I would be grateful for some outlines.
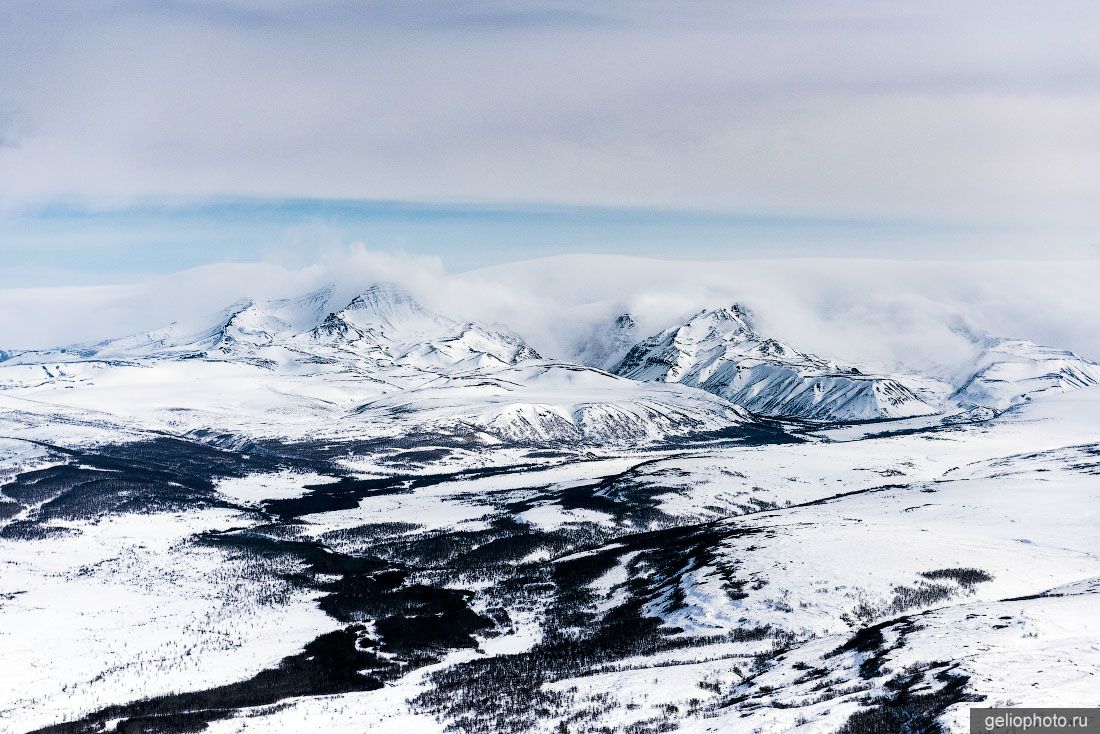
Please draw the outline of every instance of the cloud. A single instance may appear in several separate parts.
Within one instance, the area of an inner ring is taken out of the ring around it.
[[[0,24],[0,109],[13,112],[20,145],[0,148],[0,201],[13,206],[61,196],[112,204],[144,197],[287,196],[462,201],[512,201],[677,207],[837,216],[945,218],[1098,228],[1095,200],[1100,196],[1100,48],[1091,40],[1100,12],[1093,2],[931,2],[909,7],[866,0],[823,12],[816,3],[625,3],[534,2],[517,11],[510,4],[490,2],[362,3],[176,2],[7,3]]]
[[[0,289],[0,312],[22,314],[22,318],[0,321],[0,348],[40,347],[126,335],[180,321],[198,325],[228,304],[246,298],[261,300],[302,294],[320,286],[334,285],[345,302],[373,282],[401,283],[427,305],[457,319],[506,324],[524,336],[543,354],[567,358],[578,337],[627,310],[636,317],[643,335],[654,333],[704,308],[740,302],[753,310],[761,332],[788,341],[798,348],[859,365],[947,374],[964,368],[974,349],[956,330],[957,325],[1075,350],[1094,359],[1100,357],[1100,336],[1094,327],[1100,301],[1095,285],[1100,275],[1100,261],[1062,261],[908,262],[836,258],[691,262],[612,256],[564,256],[505,264],[463,273],[447,273],[438,258],[375,252],[358,245],[334,251],[317,263],[298,268],[276,264],[221,264],[202,267],[145,282],[113,287]]]
[[[972,354],[972,345],[954,330],[962,323],[979,332],[1025,338],[1100,358],[1100,337],[1091,324],[1100,300],[1093,285],[1100,272],[1099,261],[895,261],[840,258],[815,258],[713,262],[669,261],[609,256],[570,256],[507,264],[453,278],[485,292],[491,285],[540,297],[538,306],[512,314],[517,327],[549,353],[566,353],[573,335],[583,333],[592,319],[608,319],[625,310],[634,313],[644,334],[651,334],[704,308],[739,302],[753,309],[761,332],[786,340],[798,348],[857,364],[942,373],[960,369]]]
[[[262,301],[301,295],[321,287],[336,286],[340,296],[349,301],[368,284],[376,282],[398,282],[419,293],[427,293],[445,279],[440,260],[431,256],[370,252],[360,245],[334,249],[316,263],[297,268],[281,262],[246,263],[216,263],[122,285],[17,288],[0,288],[0,312],[24,315],[18,319],[0,319],[0,348],[34,348],[95,341],[143,332],[178,322],[191,325],[209,325],[226,306],[244,300]]]

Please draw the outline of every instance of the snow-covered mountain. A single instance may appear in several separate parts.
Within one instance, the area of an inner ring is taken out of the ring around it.
[[[1026,340],[985,337],[974,338],[983,348],[976,362],[977,368],[963,383],[952,397],[964,404],[987,407],[1000,410],[1033,398],[1092,386],[1100,385],[1100,364],[1083,358],[1072,352],[1042,346]]]
[[[826,421],[851,421],[902,418],[936,413],[936,409],[920,400],[910,389],[894,378],[869,374],[795,349],[783,343],[757,334],[744,307],[737,306],[701,311],[686,322],[670,328],[635,345],[612,370],[617,374],[639,380],[673,382],[697,387],[726,398],[758,414]]]
[[[244,301],[212,315],[203,326],[174,324],[159,330],[91,344],[15,353],[6,361],[10,365],[100,361],[129,362],[185,358],[245,362],[276,369],[294,364],[337,365],[361,370],[366,364],[380,369],[400,365],[413,369],[466,369],[487,365],[504,366],[539,356],[520,337],[502,327],[490,328],[471,323],[460,323],[426,309],[402,288],[392,284],[375,284],[341,306],[334,288],[319,289],[300,297],[262,302]]]
[[[460,366],[465,368],[510,365],[526,359],[536,359],[540,356],[517,335],[503,328],[489,329],[474,323],[459,323],[426,309],[407,293],[391,286],[375,285],[356,298],[338,312],[331,313],[309,332],[309,338],[315,344],[365,355],[375,355],[381,358],[429,369]]]
[[[116,414],[162,429],[287,438],[307,436],[335,440],[425,433],[473,433],[493,440],[528,443],[588,442],[605,444],[644,443],[719,431],[755,422],[743,409],[705,392],[678,386],[644,384],[579,365],[544,359],[519,336],[504,327],[459,322],[429,310],[402,289],[390,284],[376,284],[337,307],[341,297],[328,287],[293,299],[238,303],[212,317],[205,326],[172,325],[156,331],[93,344],[18,353],[0,365],[0,385],[47,402]]]
[[[650,443],[753,424],[752,414],[835,423],[935,415],[939,404],[1002,409],[1029,397],[1100,383],[1100,366],[1075,355],[1021,341],[982,337],[983,354],[966,379],[938,392],[920,391],[915,380],[862,372],[757,334],[748,311],[739,306],[701,311],[684,323],[635,344],[637,324],[628,313],[593,328],[576,343],[575,363],[542,358],[522,337],[503,326],[458,321],[430,310],[397,285],[378,283],[352,295],[328,286],[291,299],[237,302],[198,323],[176,324],[142,334],[47,350],[8,351],[0,362],[0,388],[19,396],[75,410],[90,410],[161,430],[215,432],[256,437],[377,437],[426,432],[472,432],[494,441],[531,442]]]
[[[9,350],[0,361],[7,367],[20,364],[25,365],[58,364],[96,361],[111,362],[132,361],[156,358],[189,358],[204,357],[224,339],[226,328],[232,323],[235,316],[251,307],[251,302],[245,301],[233,304],[213,314],[201,325],[176,323],[154,330],[93,343],[68,345],[49,349],[23,350]]]

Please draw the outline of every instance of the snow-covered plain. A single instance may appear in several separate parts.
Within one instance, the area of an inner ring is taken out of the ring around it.
[[[223,510],[177,514],[119,515],[94,522],[57,524],[74,532],[39,541],[0,540],[3,587],[0,591],[0,646],[4,658],[0,718],[11,731],[24,731],[78,717],[115,702],[207,686],[213,680],[244,678],[277,663],[287,648],[303,644],[329,627],[326,616],[316,607],[315,594],[295,588],[275,577],[258,577],[246,560],[195,546],[187,541],[202,531],[232,527],[243,519]]]

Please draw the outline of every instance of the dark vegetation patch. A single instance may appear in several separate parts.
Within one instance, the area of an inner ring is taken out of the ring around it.
[[[961,586],[969,589],[980,583],[991,582],[994,577],[981,569],[959,567],[961,568],[948,568],[922,572],[921,576],[931,580],[946,579],[954,580]]]
[[[345,477],[336,482],[306,486],[308,492],[301,497],[264,502],[264,509],[285,519],[297,518],[309,514],[357,508],[362,500],[368,497],[408,493],[447,482],[470,480],[506,474],[521,473],[534,468],[529,466],[491,467],[425,475],[384,477],[368,479],[357,479]]]
[[[537,551],[544,551],[551,556],[563,554],[581,545],[600,544],[610,533],[590,525],[563,528],[549,533],[505,515],[497,515],[488,521],[488,527],[474,530],[440,530],[418,533],[400,532],[388,537],[372,536],[374,526],[367,526],[363,532],[340,536],[342,542],[347,541],[350,545],[394,562],[418,568],[424,572],[447,573],[453,578],[466,577],[480,580],[505,579],[515,573],[514,567],[526,557]],[[330,533],[321,538],[329,543]]]
[[[942,731],[937,719],[951,706],[961,702],[976,702],[984,699],[966,692],[968,678],[956,672],[956,665],[944,662],[934,662],[910,667],[883,682],[884,693],[874,696],[866,696],[859,701],[863,707],[849,718],[837,734],[933,734]],[[844,679],[830,680],[826,669],[798,663],[794,668],[809,671],[798,680],[799,684],[821,680],[812,690],[821,692],[828,698],[858,692],[890,672],[885,666],[888,655],[905,646],[908,637],[921,628],[914,617],[902,617],[861,628],[843,644],[825,654],[825,660],[852,653],[859,664],[858,673],[866,683],[846,686]],[[748,696],[728,701],[725,705],[746,704]],[[766,695],[773,691],[762,686],[758,693]],[[772,701],[773,706],[786,707]]]
[[[226,533],[209,533],[204,536],[205,542],[250,553],[259,561],[273,563],[276,573],[301,586],[313,587],[325,593],[319,603],[321,609],[337,620],[346,623],[377,619],[379,628],[385,627],[394,640],[401,640],[401,653],[416,653],[420,663],[451,647],[474,647],[473,633],[493,626],[491,621],[472,613],[468,605],[473,592],[409,583],[410,568],[372,556],[355,556],[334,552],[320,542],[278,539],[251,530]],[[432,638],[425,637],[423,643],[415,650],[410,646],[408,629],[415,628],[428,619],[441,631]]]
[[[255,443],[259,449],[287,460],[296,460],[304,462],[321,462],[327,465],[335,460],[345,458],[350,455],[372,456],[378,458],[390,457],[405,452],[441,449],[476,451],[485,449],[489,444],[484,435],[471,429],[461,428],[446,432],[427,432],[407,433],[396,436],[333,441],[284,441],[276,439],[266,439]]]
[[[880,676],[887,656],[892,652],[903,647],[908,636],[918,629],[916,622],[910,617],[904,617],[886,621],[860,629],[846,642],[825,655],[826,659],[852,652],[861,654],[862,658],[859,669],[862,678],[871,679]],[[887,647],[884,630],[891,630],[895,635],[895,642]]]
[[[944,731],[937,719],[951,706],[963,702],[979,702],[985,698],[967,693],[966,688],[969,678],[954,671],[957,666],[947,663],[936,662],[921,666],[909,668],[885,683],[888,693],[869,702],[869,706],[853,714],[836,734],[897,734],[901,732],[916,734],[937,734]],[[913,689],[923,685],[933,670],[933,679],[940,684],[935,690],[916,693]]]
[[[553,459],[557,458],[564,459],[575,458],[575,453],[566,451],[547,449],[537,449],[528,451],[525,455],[526,459]]]
[[[418,525],[404,522],[385,522],[381,523],[371,523],[359,526],[329,531],[323,534],[320,539],[326,546],[339,547],[348,550],[361,550],[365,551],[373,549],[380,543],[389,539],[409,534],[417,530]]]
[[[18,503],[13,501],[7,501],[0,497],[0,520],[4,520],[12,517],[23,511],[24,507]]]
[[[939,584],[921,583],[915,586],[904,586],[900,585],[893,588],[894,595],[884,611],[887,614],[896,614],[910,609],[934,605],[949,598],[956,592],[952,587]]]
[[[937,571],[925,572],[920,575],[927,579],[949,579],[957,582],[958,586],[939,583],[931,583],[921,578],[914,586],[896,585],[892,588],[893,595],[890,600],[882,604],[874,604],[862,599],[850,615],[841,615],[842,619],[853,624],[859,623],[868,624],[874,620],[889,616],[895,616],[916,608],[934,606],[951,598],[959,593],[959,586],[967,590],[980,581],[993,579],[989,575],[975,569],[942,569]]]
[[[402,451],[385,458],[384,463],[403,466],[428,464],[446,459],[452,455],[453,451],[447,448],[438,447],[436,448],[427,448],[414,450]]]
[[[679,437],[669,437],[655,447],[663,449],[688,448],[717,448],[729,446],[757,446],[779,444],[801,443],[805,440],[789,431],[794,423],[757,417],[756,422],[738,425],[734,425],[719,429],[693,432]]]
[[[1081,471],[1093,475],[1100,475],[1100,460],[1090,460],[1086,459],[1085,461],[1070,464],[1068,468],[1075,471]],[[1100,444],[1090,444],[1078,447],[1081,453],[1088,457],[1096,457],[1096,459],[1100,459]]]
[[[301,462],[292,461],[271,453],[254,453],[221,449],[205,444],[172,437],[161,437],[153,440],[101,447],[94,454],[80,453],[81,461],[102,468],[126,471],[135,466],[152,471],[159,471],[178,477],[205,478],[209,480],[228,477],[240,477],[260,472],[271,472],[290,467],[304,468]],[[316,462],[308,462],[308,466],[316,468]]]
[[[175,438],[162,437],[153,440],[99,448],[94,452],[49,446],[50,452],[67,459],[67,463],[21,473],[3,487],[4,495],[24,508],[35,507],[29,517],[0,529],[0,537],[16,539],[35,539],[49,533],[43,526],[54,521],[90,520],[110,514],[169,512],[217,507],[243,509],[223,498],[215,489],[217,480],[260,472],[275,471],[286,466],[281,460],[269,456],[238,453]]]
[[[675,518],[659,509],[659,496],[680,491],[681,487],[664,483],[658,474],[647,474],[645,470],[650,466],[673,457],[661,457],[641,462],[622,472],[604,477],[589,483],[534,494],[524,499],[505,504],[504,509],[513,516],[521,514],[541,505],[550,504],[560,506],[564,511],[581,510],[590,510],[610,515],[617,523],[643,528],[659,525],[671,525]]]
[[[716,640],[674,636],[681,630],[662,628],[659,620],[645,615],[644,607],[659,597],[667,599],[667,612],[684,604],[684,596],[676,581],[686,569],[715,564],[715,548],[732,534],[752,532],[709,524],[651,532],[618,538],[615,547],[599,549],[556,562],[542,587],[546,612],[542,639],[528,651],[468,661],[432,674],[432,686],[414,702],[446,722],[450,730],[477,733],[530,730],[538,723],[565,711],[570,696],[545,689],[546,684],[586,674],[629,656],[650,655],[679,648],[714,644]],[[625,555],[633,553],[624,602],[604,612],[594,611],[597,600],[589,586],[624,560]],[[730,640],[757,640],[769,636],[769,629],[745,629],[730,636]],[[725,579],[732,598],[742,597],[741,584],[731,576]],[[656,730],[645,724],[639,731],[662,730],[671,724],[662,721]],[[565,731],[574,730],[564,721]]]
[[[79,530],[58,526],[44,526],[31,519],[24,519],[11,522],[0,529],[0,538],[9,540],[38,541],[75,535],[79,534]]]

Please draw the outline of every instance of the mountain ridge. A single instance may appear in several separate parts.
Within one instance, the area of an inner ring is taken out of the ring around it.
[[[612,370],[617,374],[645,381],[675,382],[692,386],[720,395],[760,415],[822,421],[855,421],[900,418],[935,414],[937,409],[923,402],[908,388],[892,377],[865,374],[858,369],[797,350],[781,341],[760,336],[753,327],[751,312],[739,303],[714,309],[703,309],[683,323],[671,327],[636,344]]]
[[[392,284],[374,284],[338,306],[332,289],[320,289],[297,298],[234,303],[197,331],[176,327],[95,345],[24,353],[0,375],[0,385],[33,391],[37,397],[98,408],[117,404],[119,388],[152,381],[159,388],[144,394],[125,389],[124,409],[176,430],[332,438],[375,437],[429,432],[444,435],[463,429],[512,443],[563,443],[644,444],[754,424],[757,419],[725,399],[689,388],[639,383],[584,366],[544,359],[521,337],[507,328],[457,321],[427,309],[403,289]],[[83,363],[117,357],[96,370]]]
[[[228,422],[247,426],[250,410],[269,417],[270,431],[284,430],[294,415],[337,416],[341,433],[386,431],[386,421],[397,420],[402,426],[468,424],[513,440],[583,441],[617,434],[621,441],[650,440],[663,434],[745,425],[759,417],[842,423],[956,415],[976,407],[999,411],[1032,397],[1100,383],[1100,366],[1074,354],[1018,340],[971,336],[984,351],[962,382],[876,373],[807,352],[758,332],[752,311],[740,303],[700,310],[684,321],[637,342],[637,321],[628,311],[592,328],[572,348],[573,360],[547,359],[507,326],[456,320],[427,308],[398,284],[379,282],[352,294],[328,286],[294,297],[266,301],[242,300],[219,310],[200,325],[175,323],[145,333],[52,349],[12,351],[1,362],[0,389],[78,389],[76,397],[112,382],[112,373],[125,366],[144,369],[140,382],[161,380],[172,388],[152,398],[157,418],[195,430],[228,420],[224,404],[236,404],[242,415]],[[372,405],[381,412],[371,421],[361,407]],[[648,415],[657,427],[645,426]]]
[[[1002,410],[1048,393],[1056,393],[1100,385],[1100,364],[1084,358],[1071,351],[1044,346],[1025,340],[982,335],[973,340],[983,348],[976,362],[979,366],[950,397],[964,404]]]

